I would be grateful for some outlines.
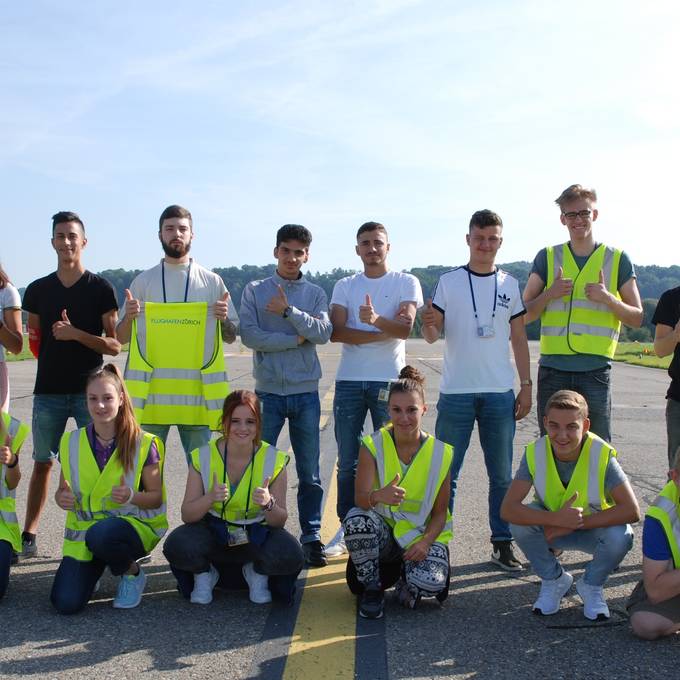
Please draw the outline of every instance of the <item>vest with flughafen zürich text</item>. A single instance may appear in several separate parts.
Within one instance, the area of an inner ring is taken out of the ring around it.
[[[362,443],[375,459],[377,472],[373,487],[375,491],[388,484],[399,474],[401,478],[398,485],[405,490],[404,500],[397,506],[389,506],[378,502],[373,509],[385,519],[392,529],[394,538],[399,545],[405,549],[422,537],[426,530],[437,495],[450,469],[453,455],[452,447],[429,434],[416,453],[406,471],[404,472],[392,437],[388,428],[383,428],[363,438]],[[447,508],[446,524],[435,541],[447,545],[453,538],[451,514]]]
[[[289,462],[289,455],[262,441],[243,473],[234,491],[224,503],[220,502],[213,503],[208,512],[212,515],[233,524],[245,525],[265,522],[265,516],[261,507],[252,502],[252,492],[255,488],[262,487],[266,479],[272,484]],[[220,482],[231,486],[226,469],[225,460],[217,447],[217,440],[212,440],[207,444],[191,452],[191,464],[201,477],[205,494],[212,488],[215,478]]]
[[[6,482],[6,465],[2,464],[0,468],[0,540],[4,540],[10,543],[15,552],[21,552],[22,547],[20,530],[16,513],[16,489],[9,489]],[[0,445],[8,445],[12,453],[16,455],[28,434],[28,427],[6,413],[1,412],[2,427],[0,429]]]
[[[211,430],[219,430],[223,401],[229,393],[220,325],[207,302],[175,303],[142,302],[139,316],[133,320],[129,352],[125,373],[126,385],[131,397],[136,419],[140,424],[209,426]]]
[[[161,505],[157,508],[141,508],[131,503],[117,504],[111,497],[112,488],[119,485],[122,476],[126,486],[140,492],[142,473],[151,443],[155,442],[160,458],[159,465],[162,473],[164,454],[163,444],[156,436],[143,432],[137,442],[132,469],[124,471],[116,448],[101,472],[98,466],[88,438],[86,427],[63,435],[60,445],[59,456],[63,475],[76,499],[75,508],[67,512],[62,555],[81,561],[90,561],[93,556],[85,542],[86,531],[98,521],[114,517],[127,521],[137,532],[146,551],[150,553],[168,529],[165,488],[163,483]]]
[[[564,278],[573,280],[572,295],[549,301],[541,315],[540,351],[542,355],[560,355],[589,354],[613,358],[617,345],[621,323],[605,304],[589,300],[585,293],[585,285],[598,282],[601,270],[603,272],[605,285],[609,292],[619,300],[618,281],[621,251],[602,244],[597,246],[580,271],[567,243],[546,248],[547,272],[546,289],[553,285],[561,266]]]
[[[527,445],[526,450],[527,467],[532,478],[536,499],[547,509],[554,512],[559,510],[578,491],[578,496],[573,505],[583,508],[583,514],[587,515],[607,509],[615,504],[605,491],[605,477],[610,458],[617,455],[617,451],[595,434],[587,431],[581,445],[581,450],[572,475],[566,487],[560,479],[551,445],[550,438],[546,435]]]

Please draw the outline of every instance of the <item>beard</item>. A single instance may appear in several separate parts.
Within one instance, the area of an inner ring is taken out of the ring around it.
[[[185,245],[180,246],[167,244],[161,240],[162,247],[166,255],[171,258],[178,259],[184,256],[189,253],[191,245],[191,241]]]

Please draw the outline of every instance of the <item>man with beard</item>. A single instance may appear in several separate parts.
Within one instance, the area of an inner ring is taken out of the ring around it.
[[[233,321],[238,319],[224,283],[218,275],[196,263],[189,255],[194,233],[191,213],[185,208],[178,205],[170,205],[162,213],[159,220],[159,237],[165,256],[158,265],[139,274],[132,282],[126,293],[125,305],[121,310],[121,319],[117,328],[117,336],[122,344],[130,341],[132,321],[140,315],[142,302],[205,302],[212,306],[212,312],[220,322],[223,341],[230,343],[236,338],[236,328]],[[204,425],[186,425],[178,424],[177,428],[187,459],[191,451],[207,443],[210,438],[210,428]],[[144,430],[158,436],[165,442],[171,425],[165,425],[142,423]]]

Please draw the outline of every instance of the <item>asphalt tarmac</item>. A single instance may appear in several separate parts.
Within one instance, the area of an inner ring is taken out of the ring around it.
[[[443,606],[424,600],[416,611],[401,610],[388,593],[384,619],[374,623],[358,619],[353,598],[343,585],[344,558],[336,558],[328,568],[302,573],[296,606],[289,609],[251,604],[245,591],[217,591],[211,606],[192,605],[180,598],[159,546],[145,569],[149,578],[141,605],[133,610],[113,610],[111,604],[117,583],[107,572],[100,590],[83,613],[68,618],[54,613],[49,600],[51,583],[60,559],[64,514],[51,499],[58,480],[58,465],[54,468],[51,492],[38,533],[38,556],[13,567],[8,592],[1,602],[0,677],[127,678],[137,677],[310,678],[545,678],[677,677],[676,639],[647,644],[632,637],[624,613],[624,601],[641,575],[641,525],[637,525],[634,547],[608,582],[605,591],[613,615],[609,622],[594,624],[583,617],[579,599],[572,590],[558,614],[547,618],[533,615],[530,607],[538,592],[538,580],[529,569],[516,576],[501,572],[488,561],[491,553],[487,515],[487,478],[477,437],[474,433],[456,496],[450,596]],[[644,511],[666,480],[665,395],[668,378],[665,371],[615,364],[613,368],[613,442]],[[324,374],[319,390],[322,398],[321,464],[324,489],[329,490],[336,454],[333,432],[332,391],[340,347],[328,345],[319,348]],[[424,426],[433,432],[443,345],[409,340],[406,359],[426,374],[429,409]],[[170,527],[177,526],[186,473],[184,456],[174,429],[167,444],[166,467]],[[11,413],[30,425],[35,361],[10,363]],[[226,349],[232,387],[253,388],[250,351],[236,343]],[[538,435],[535,410],[517,426],[514,466],[518,464],[524,445]],[[22,481],[17,492],[19,516],[23,518],[33,445],[29,437],[21,454]],[[295,505],[296,479],[293,463],[289,467],[289,531],[299,534]],[[588,556],[566,551],[562,562],[578,577]],[[329,538],[337,527],[332,494],[324,519],[323,537]],[[289,443],[285,429],[277,446],[287,450]],[[531,374],[536,377],[535,348]]]

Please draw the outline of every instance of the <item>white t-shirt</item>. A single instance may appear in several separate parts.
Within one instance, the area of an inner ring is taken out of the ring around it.
[[[21,300],[17,289],[12,284],[8,283],[2,288],[0,288],[0,319],[4,319],[4,309],[21,309]],[[5,361],[5,351],[4,346],[0,344],[0,361]]]
[[[465,267],[459,267],[440,276],[433,298],[433,306],[444,314],[444,331],[445,335],[444,360],[440,391],[447,394],[470,393],[505,392],[514,387],[514,372],[510,357],[510,320],[526,313],[517,280],[506,272],[498,269],[496,274],[476,274]],[[494,327],[493,337],[479,337],[477,328],[485,326]],[[470,282],[473,287],[478,319],[475,318]],[[497,288],[495,317],[493,311],[496,282]]]
[[[220,276],[191,260],[188,264],[159,264],[139,274],[131,283],[130,290],[134,298],[141,301],[158,302],[184,302],[186,289],[186,302],[207,302],[210,306],[220,299],[227,290],[225,285]],[[228,318],[236,324],[238,317],[234,304],[230,298],[229,303]],[[118,315],[123,319],[125,312],[124,303]],[[189,272],[189,285],[187,290],[187,272]],[[165,299],[163,292],[163,279],[165,283]]]
[[[359,319],[359,307],[365,303],[366,294],[370,295],[372,304],[377,314],[389,319],[394,319],[402,302],[413,302],[420,308],[423,303],[421,287],[417,277],[406,273],[389,271],[379,278],[370,278],[361,273],[341,279],[335,285],[330,304],[342,306],[347,309],[347,328],[374,332],[380,332],[373,326],[362,323]],[[335,380],[360,381],[387,381],[397,379],[399,373],[405,364],[405,341],[400,339],[391,339],[383,341],[358,345],[343,343],[341,357]]]

